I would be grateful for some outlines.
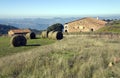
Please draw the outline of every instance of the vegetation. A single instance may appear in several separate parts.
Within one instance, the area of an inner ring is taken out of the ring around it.
[[[104,27],[98,30],[98,32],[102,32],[111,33],[120,33],[120,26],[108,26]]]
[[[54,24],[47,28],[47,31],[50,31],[48,32],[53,31],[61,31],[62,33],[63,28],[64,28],[62,24],[58,23],[57,23],[55,24]]]
[[[51,44],[55,42],[55,40],[44,39],[37,37],[37,39],[34,39],[30,40],[32,39],[27,40],[27,45],[26,46],[16,47],[11,47],[10,43],[10,39],[12,38],[4,36],[2,37],[0,37],[0,57],[7,56],[5,55],[10,55],[21,52],[26,52],[24,51],[30,50],[37,47],[45,45]]]
[[[83,34],[83,35],[66,35],[64,39],[56,42],[56,43],[52,44],[51,43],[55,42],[54,40],[45,39],[41,39],[37,38],[38,39],[28,40],[27,46],[17,48],[17,47],[14,48],[10,46],[9,42],[10,38],[4,37],[0,37],[0,47],[0,78],[120,78],[120,51],[119,45],[120,47],[120,41],[119,37],[115,37],[116,35],[111,35],[115,33],[119,33],[119,25],[120,27],[119,21],[113,21],[111,24],[111,20],[108,25],[102,29],[98,30],[97,32],[83,33],[75,33],[78,34]],[[106,34],[101,36],[102,33],[112,33],[106,37]],[[85,33],[88,36],[84,36]],[[50,44],[52,45],[47,45],[45,44]],[[98,34],[96,35],[94,36],[94,34]],[[41,46],[41,45],[45,45],[45,46]],[[117,35],[118,36],[120,35],[118,34]]]
[[[10,29],[18,29],[18,28],[8,25],[6,25],[0,24],[0,34],[2,35],[3,34],[7,34]]]
[[[112,33],[120,33],[120,20],[115,20],[110,22],[106,25],[106,26],[98,30],[97,32],[101,32]]]
[[[68,36],[62,40],[50,45],[42,46],[36,48],[25,52],[23,53],[18,53],[13,55],[0,58],[0,77],[3,78],[120,78],[120,62],[114,62],[114,58],[119,58],[120,56],[120,47],[119,49],[120,43],[120,39],[97,38],[83,37],[75,36],[77,37],[71,36],[73,37]],[[45,38],[44,41],[46,41]],[[111,66],[108,65],[111,64]]]

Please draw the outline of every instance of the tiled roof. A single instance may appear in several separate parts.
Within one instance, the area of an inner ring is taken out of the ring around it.
[[[16,33],[27,33],[32,32],[28,29],[13,29],[15,30],[10,30],[11,32]]]
[[[85,18],[84,18],[73,21],[66,23],[67,24],[72,23],[78,21],[82,24],[80,25],[91,26],[89,25],[101,26],[105,25],[107,22],[100,20],[99,20],[95,18],[87,17]]]

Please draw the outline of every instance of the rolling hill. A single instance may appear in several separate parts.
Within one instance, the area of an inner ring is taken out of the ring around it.
[[[36,18],[4,18],[2,19],[1,17],[0,22],[0,24],[10,25],[14,26],[18,28],[28,28],[40,30],[44,30],[48,28],[47,27],[53,24],[58,23],[64,24],[64,23],[79,19],[85,17],[90,17],[90,16],[80,16],[78,17],[61,17],[47,18],[38,18],[40,17]],[[116,15],[112,16],[100,16],[99,19],[119,19],[119,17],[120,15],[114,16]],[[96,16],[92,16],[91,17],[95,17],[96,19]]]
[[[4,35],[8,33],[9,30],[14,29],[19,29],[19,28],[9,25],[0,24],[0,35]],[[35,34],[40,34],[38,33],[42,32],[36,29],[30,29],[31,31],[37,33]]]
[[[72,18],[24,18],[18,19],[20,18],[14,19],[0,19],[0,24],[5,24],[14,26],[18,28],[28,28],[32,29],[43,30],[47,29],[50,25],[57,23],[59,23],[63,24],[70,21],[77,19],[79,18],[75,18],[71,17]]]
[[[0,24],[0,34],[7,34],[9,30],[14,29],[18,29],[18,28],[10,25],[6,25]]]

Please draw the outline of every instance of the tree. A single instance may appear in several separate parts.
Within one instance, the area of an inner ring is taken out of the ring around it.
[[[48,32],[53,31],[58,31],[62,32],[63,28],[64,28],[62,24],[58,23],[54,24],[48,27],[47,30]]]

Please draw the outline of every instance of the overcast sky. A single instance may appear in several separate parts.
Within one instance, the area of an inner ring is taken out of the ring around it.
[[[75,16],[90,15],[94,15],[98,16],[101,15],[105,15],[120,14],[120,0],[0,0],[0,18],[3,17],[49,17],[47,16],[52,17],[59,17],[63,16],[61,17],[71,16],[71,17]]]

